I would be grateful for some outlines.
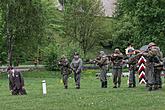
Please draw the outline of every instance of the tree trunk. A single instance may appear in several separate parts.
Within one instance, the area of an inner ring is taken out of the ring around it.
[[[12,66],[13,54],[13,37],[12,32],[9,26],[9,18],[10,20],[9,15],[9,6],[10,5],[6,4],[6,30],[7,42],[8,56],[8,66]]]

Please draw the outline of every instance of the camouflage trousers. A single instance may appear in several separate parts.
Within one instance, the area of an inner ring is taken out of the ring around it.
[[[119,87],[121,84],[121,78],[122,72],[122,68],[113,68],[112,75],[113,73],[113,82],[116,87],[117,83]]]
[[[154,76],[155,76],[154,68],[154,64],[152,63],[150,63],[150,64],[146,66],[146,77],[148,85],[152,86],[153,85],[156,83]]]
[[[63,74],[63,83],[65,88],[69,87],[68,86],[68,74]]]
[[[158,69],[154,69],[154,75],[155,85],[161,86],[162,85],[161,74],[162,71]]]
[[[80,82],[81,76],[81,72],[78,73],[74,72],[74,79],[76,84],[76,88],[80,88]]]
[[[130,69],[129,76],[129,85],[136,85],[136,76],[135,78],[136,71],[134,69]]]
[[[106,82],[107,80],[107,74],[108,70],[107,69],[103,67],[102,69],[101,67],[100,76],[100,81],[102,82]]]

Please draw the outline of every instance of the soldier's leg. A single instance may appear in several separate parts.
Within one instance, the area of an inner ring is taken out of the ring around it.
[[[121,83],[121,78],[122,72],[122,68],[120,68],[119,67],[117,76],[118,78],[118,82],[117,80],[118,83],[118,87],[120,87]]]
[[[67,89],[68,87],[68,75],[66,73],[64,76],[63,74],[63,78],[64,88]]]
[[[159,74],[157,69],[154,69],[154,76],[153,74],[154,78],[154,90],[157,90],[158,88],[159,78]]]
[[[100,74],[100,76],[101,88],[104,88],[105,84],[104,79],[104,71],[105,70],[101,69]]]
[[[76,89],[80,89],[80,85],[81,73],[79,73],[81,72],[77,73],[76,80]]]
[[[145,74],[146,87],[149,87],[148,80],[148,70],[149,70],[147,66],[146,65]]]
[[[133,71],[133,87],[136,87],[136,77],[135,74],[136,76],[136,71],[134,69]]]
[[[102,67],[100,76],[101,86],[102,88],[106,88],[107,86],[107,71],[104,67],[103,69]]]
[[[153,65],[150,65],[148,73],[148,81],[149,89],[147,90],[152,91],[152,88],[155,83],[154,76],[154,69]]]
[[[117,81],[118,69],[117,68],[113,68],[113,72],[112,70],[113,75],[113,79],[114,87],[112,88],[117,88]]]
[[[105,79],[104,84],[104,88],[107,88],[107,82],[108,84],[107,79],[107,70],[105,68],[104,73],[104,81]]]
[[[76,80],[77,75],[78,74],[74,72],[74,79],[76,84],[77,78]]]
[[[161,73],[163,71],[159,70],[158,75],[158,88],[162,88],[162,84]]]
[[[134,73],[133,69],[130,69],[129,76],[129,88],[131,88],[133,84],[133,75],[134,77],[133,73]]]

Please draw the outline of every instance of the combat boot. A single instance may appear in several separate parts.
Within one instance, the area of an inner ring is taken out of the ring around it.
[[[161,89],[162,87],[162,85],[159,85],[158,88]]]
[[[148,91],[152,91],[152,86],[150,85],[148,89]]]
[[[118,88],[120,88],[121,83],[118,83]]]
[[[76,89],[80,89],[80,86],[77,86]]]
[[[115,84],[113,88],[117,88],[117,86]]]
[[[132,84],[129,84],[128,88],[132,88]]]
[[[107,81],[106,82],[105,80],[104,85],[105,83],[104,88],[107,88]]]
[[[154,85],[154,90],[158,90],[158,85]]]
[[[68,89],[68,86],[63,87],[66,89]]]
[[[105,84],[104,82],[101,82],[101,88],[104,88]]]
[[[137,87],[136,86],[136,84],[133,84],[133,88]]]

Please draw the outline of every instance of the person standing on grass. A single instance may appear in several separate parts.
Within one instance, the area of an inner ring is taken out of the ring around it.
[[[134,58],[136,53],[134,48],[131,43],[129,43],[127,48],[125,49],[126,51],[125,52],[128,58],[128,62],[129,74],[128,84],[129,86],[127,87],[131,88],[134,87],[132,88],[136,87],[136,77],[135,76],[137,68],[137,58]],[[133,59],[135,60],[132,60]]]
[[[100,70],[100,74],[101,88],[107,88],[107,74],[108,70],[109,60],[107,56],[104,52],[105,51],[100,51],[100,53],[99,58],[98,56],[96,60],[95,58],[95,63],[99,66]]]
[[[75,51],[74,56],[70,65],[71,68],[74,73],[74,78],[76,85],[76,89],[80,89],[80,81],[83,64],[83,61],[82,60],[77,52],[76,53]]]
[[[24,86],[24,79],[21,73],[21,72],[18,71],[12,67],[8,67],[7,69],[9,81],[9,88],[12,95],[26,95],[27,94],[25,89]]]
[[[152,89],[156,90],[160,88],[161,88],[162,83],[161,80],[161,72],[163,68],[163,64],[162,59],[163,55],[162,55],[159,47],[157,47],[155,43],[151,42],[152,43],[149,43],[148,47],[148,51],[147,55],[149,62],[148,60],[148,64],[147,66],[149,70],[148,72],[149,76],[148,79],[149,77],[149,91],[153,90]],[[150,65],[152,65],[152,67],[155,67],[151,69]],[[151,70],[153,71],[150,71]]]
[[[120,87],[121,83],[122,68],[123,55],[117,47],[114,52],[111,56],[112,65],[113,73],[112,71],[113,75],[113,79],[114,87],[112,88],[115,88]]]
[[[58,63],[61,68],[61,73],[63,80],[64,88],[67,89],[68,87],[68,77],[71,72],[69,62],[65,55],[63,55]]]

